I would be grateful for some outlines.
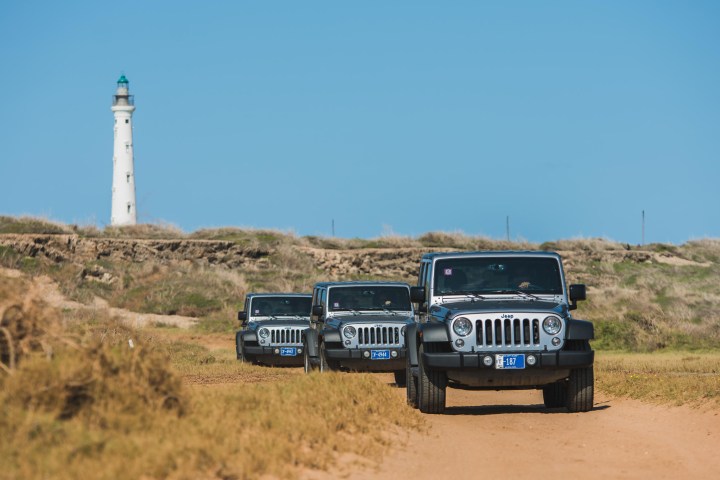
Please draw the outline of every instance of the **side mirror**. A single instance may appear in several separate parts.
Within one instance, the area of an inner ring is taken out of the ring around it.
[[[247,312],[245,311],[239,311],[238,314],[238,320],[244,322],[248,321],[247,320]]]
[[[312,310],[312,316],[322,316],[324,311],[323,306],[324,305],[318,304],[317,305],[313,305]]]
[[[573,310],[577,309],[577,302],[579,301],[586,300],[586,285],[582,284],[574,284],[569,286],[569,294],[570,302],[569,310]]]
[[[410,297],[412,302],[421,304],[425,302],[425,287],[410,287]]]

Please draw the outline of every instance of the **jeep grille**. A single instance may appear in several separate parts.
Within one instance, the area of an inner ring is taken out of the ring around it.
[[[370,327],[358,327],[358,346],[402,346],[401,342],[400,327],[396,326],[374,326]]]
[[[513,318],[515,319],[482,319],[476,320],[475,325],[477,344],[478,347],[511,347],[515,346],[522,347],[534,346],[535,347],[540,346],[540,323],[539,319],[527,319]]]
[[[302,331],[306,329],[305,327],[292,328],[282,327],[270,327],[270,346],[281,345],[295,345],[300,346],[302,345],[302,341],[301,337]]]

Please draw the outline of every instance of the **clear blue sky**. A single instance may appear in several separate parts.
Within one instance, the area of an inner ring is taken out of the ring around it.
[[[136,100],[134,140],[139,222],[170,222],[188,231],[203,227],[236,226],[290,229],[302,235],[328,235],[334,218],[338,237],[375,237],[389,231],[411,236],[438,229],[503,238],[508,214],[512,237],[536,241],[596,235],[634,244],[641,241],[641,210],[647,211],[646,241],[679,242],[701,237],[720,237],[720,2],[641,1],[451,2],[396,1],[60,2],[5,1],[0,6],[0,177],[0,213],[40,215],[70,223],[106,225],[110,217],[113,121],[110,105],[118,77],[125,72]]]

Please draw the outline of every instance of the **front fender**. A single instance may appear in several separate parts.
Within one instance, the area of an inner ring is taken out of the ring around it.
[[[407,327],[405,335],[406,346],[407,352],[406,354],[409,360],[411,366],[418,366],[418,324],[412,324]]]
[[[339,330],[335,329],[323,329],[322,332],[323,341],[326,343],[342,343],[342,339]]]
[[[255,331],[243,331],[238,334],[242,339],[245,343],[253,342],[257,342],[258,341],[257,334]]]
[[[566,340],[590,340],[594,339],[594,326],[590,321],[570,319],[567,324]]]
[[[310,329],[306,329],[303,333],[303,343],[309,357],[318,357],[318,338],[317,331]]]
[[[450,342],[447,327],[444,323],[425,323],[420,325],[420,330],[419,335],[422,339],[422,343]]]

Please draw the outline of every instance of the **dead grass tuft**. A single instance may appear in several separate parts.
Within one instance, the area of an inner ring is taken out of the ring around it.
[[[595,370],[598,388],[612,395],[660,403],[680,405],[685,404],[702,404],[708,402],[720,404],[720,356],[716,353],[691,353],[683,352],[640,354],[615,353],[605,352],[596,356]]]

